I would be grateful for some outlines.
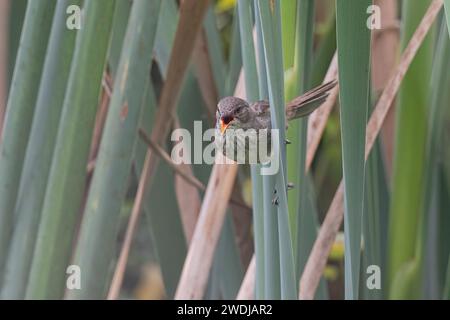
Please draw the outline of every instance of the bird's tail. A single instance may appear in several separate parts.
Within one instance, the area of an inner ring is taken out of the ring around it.
[[[290,120],[306,116],[313,112],[316,109],[325,101],[328,96],[330,91],[337,84],[337,80],[333,80],[308,91],[302,95],[294,99],[287,104],[286,110],[286,114],[287,120]]]

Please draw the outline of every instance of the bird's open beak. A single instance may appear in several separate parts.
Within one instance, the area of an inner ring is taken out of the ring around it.
[[[221,118],[220,120],[220,131],[222,135],[223,135],[226,129],[229,125],[230,124],[225,124],[223,120]]]

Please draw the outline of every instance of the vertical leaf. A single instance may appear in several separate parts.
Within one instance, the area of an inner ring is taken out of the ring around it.
[[[364,157],[365,147],[365,130],[367,118],[369,86],[370,38],[370,31],[366,25],[367,16],[366,11],[370,4],[371,0],[336,0],[336,14],[338,59],[340,91],[340,105],[343,163],[345,216],[344,217],[345,239],[345,299],[358,299],[359,276],[360,266],[360,254],[362,219],[364,199],[364,187],[365,165]]]
[[[445,11],[447,24],[449,35],[450,38],[450,0],[444,0]]]
[[[444,238],[439,239],[440,234],[439,225],[447,226],[446,219],[448,212],[445,207],[440,207],[441,190],[443,187],[440,180],[441,171],[441,153],[440,148],[443,144],[445,140],[443,134],[446,123],[450,98],[450,94],[448,88],[450,88],[450,53],[450,39],[445,21],[443,19],[441,23],[439,37],[437,41],[431,76],[429,100],[430,102],[426,150],[425,171],[425,180],[423,185],[424,203],[424,210],[427,228],[426,238],[427,246],[424,258],[425,263],[422,281],[429,290],[430,298],[441,298],[442,284],[445,283],[445,278],[441,278],[443,274],[439,260],[441,257],[447,261],[445,251],[438,250],[447,245]],[[437,240],[441,240],[440,244]]]
[[[224,96],[225,92],[225,81],[226,83],[225,74],[226,73],[223,54],[223,50],[221,45],[220,38],[218,31],[216,27],[216,23],[214,13],[210,6],[205,16],[204,25],[204,31],[206,35],[207,41],[208,51],[210,52],[209,57],[211,61],[212,71],[213,76],[219,96]]]
[[[108,56],[108,63],[112,78],[114,79],[116,75],[120,60],[121,54],[130,14],[132,3],[131,1],[117,1],[117,7],[113,19],[112,34],[111,43]]]
[[[18,52],[6,110],[5,122],[1,136],[0,155],[0,276],[2,274],[12,231],[13,213],[19,187],[20,177],[35,107],[36,99],[39,88],[39,82],[44,61],[48,38],[50,30],[55,2],[51,0],[37,0],[29,3],[27,10]]]
[[[8,56],[8,60],[9,74],[8,79],[11,80],[14,72],[16,57],[19,45],[23,24],[27,6],[28,0],[16,0],[10,1],[9,24],[8,32],[9,34],[9,45],[8,47],[9,51]]]
[[[278,129],[279,133],[278,149],[274,148],[275,157],[278,157],[280,165],[279,171],[273,176],[276,187],[276,195],[277,199],[273,203],[277,205],[278,217],[278,227],[280,258],[280,277],[281,299],[295,299],[297,295],[297,284],[295,278],[295,272],[294,259],[292,245],[292,231],[289,224],[289,216],[287,198],[286,169],[285,128],[284,80],[282,48],[281,43],[281,26],[280,3],[272,1],[258,1],[265,56],[269,94],[272,128]],[[272,147],[274,147],[274,141],[272,141]]]
[[[88,156],[90,144],[101,87],[101,81],[106,61],[106,55],[110,40],[110,33],[115,5],[115,1],[107,0],[91,0],[86,2],[84,22],[78,36],[66,94],[64,102],[63,111],[54,153],[42,213],[26,297],[32,299],[61,298],[65,288],[66,271],[71,255],[71,249],[76,223],[76,219],[80,209],[84,189]]]
[[[238,292],[243,276],[243,272],[241,267],[239,254],[234,235],[235,233],[233,222],[229,214],[228,217],[224,219],[224,223],[218,243],[218,247],[214,258],[214,262],[217,262],[217,267],[220,284],[221,298],[226,300],[235,298]]]
[[[254,168],[255,172],[253,175],[255,183],[262,184],[256,192],[262,191],[263,196],[260,200],[260,205],[263,210],[263,214],[259,214],[261,220],[260,224],[262,228],[264,236],[264,281],[265,299],[281,299],[280,268],[280,261],[279,248],[278,233],[277,208],[271,203],[275,199],[274,190],[274,180],[272,176],[261,176],[262,164]],[[255,1],[256,33],[257,31],[257,48],[258,76],[259,96],[260,100],[267,100],[269,95],[268,88],[267,74],[265,53],[262,32],[262,25],[261,16],[259,10],[259,2]]]
[[[87,201],[82,223],[74,261],[83,271],[83,275],[80,290],[74,290],[69,292],[68,298],[104,298],[106,286],[110,283],[105,271],[115,255],[113,243],[117,236],[120,210],[125,194],[131,167],[132,153],[137,137],[139,120],[144,93],[148,86],[153,46],[156,30],[160,5],[160,1],[135,0],[133,5],[123,47],[103,136]],[[97,254],[101,251],[102,255]]]
[[[417,297],[418,291],[411,289],[419,286],[419,273],[416,256],[419,235],[423,234],[420,222],[422,220],[423,196],[425,149],[427,130],[428,99],[429,95],[428,91],[433,55],[433,33],[429,32],[406,74],[399,92],[399,99],[396,111],[396,130],[392,188],[392,200],[390,208],[388,268],[388,281],[390,288],[390,297],[398,298]],[[403,16],[401,47],[405,48],[431,2],[427,1],[416,2],[404,1],[402,10]],[[404,272],[406,267],[409,272]]]
[[[0,3],[0,141],[1,139],[1,134],[3,126],[6,107],[7,94],[9,85],[8,62],[9,40],[9,29],[10,9],[10,5],[9,1],[4,1]]]
[[[235,12],[233,20],[233,27],[231,43],[231,47],[228,62],[228,66],[226,82],[225,89],[226,95],[232,94],[236,86],[240,73],[242,66],[241,44],[240,37],[240,28],[238,15],[236,6]]]
[[[29,3],[26,13],[25,22],[17,55],[13,77],[6,109],[5,123],[1,137],[0,152],[0,277],[2,274],[12,230],[11,230],[14,208],[17,196],[22,168],[34,111],[36,98],[38,93],[40,79],[46,52],[48,37],[50,31],[55,3],[53,0],[36,0]]]
[[[296,21],[298,21],[297,11],[298,0],[285,0],[281,2],[281,11],[282,21],[281,19],[282,27],[282,40],[283,54],[284,70],[287,70],[294,66],[295,60],[295,50],[296,42],[292,40],[292,35],[294,35],[296,31]]]
[[[325,76],[331,61],[336,50],[336,27],[335,16],[334,14],[328,23],[327,21],[327,26],[326,33],[324,34],[315,54],[312,69],[311,80],[311,86],[315,86],[320,84]]]
[[[28,146],[26,152],[17,200],[14,213],[16,221],[9,251],[2,291],[2,298],[13,299],[20,299],[24,297],[29,272],[31,265],[41,212],[45,194],[45,190],[56,140],[56,137],[70,70],[77,31],[67,29],[66,24],[66,10],[69,5],[80,5],[81,1],[62,0],[58,2],[53,23],[38,96]]]
[[[367,270],[367,266],[374,265],[380,267],[382,274],[385,269],[384,258],[385,249],[383,246],[383,235],[387,232],[386,225],[382,223],[388,213],[389,205],[388,188],[385,177],[385,172],[379,140],[377,140],[368,158],[366,165],[365,200],[363,219],[363,241],[364,245],[363,260],[363,267],[361,271],[362,278],[362,282],[360,286],[363,289],[364,297],[361,293],[361,298],[368,299],[380,299],[383,297],[384,289],[383,283],[380,289],[370,289],[366,286]]]
[[[260,175],[260,165],[251,165],[252,190],[253,212],[253,222],[255,249],[256,265],[255,278],[255,299],[262,299],[265,295],[265,265],[264,226],[262,190],[262,178]],[[240,31],[242,56],[245,79],[246,97],[248,101],[253,101],[258,100],[259,95],[258,74],[256,60],[252,26],[252,14],[249,0],[240,0],[238,4],[239,23]]]
[[[274,191],[275,181],[271,175],[262,176],[260,170],[264,167],[259,164],[255,169],[262,185],[263,198],[260,200],[263,211],[263,220],[262,224],[264,233],[264,278],[265,299],[281,299],[281,291],[280,264],[278,261],[280,261],[278,231],[277,210],[272,202],[275,198]],[[259,2],[255,2],[255,14],[256,20],[258,64],[258,73],[259,96],[260,100],[267,100],[269,95],[268,87],[266,63],[266,59],[263,40],[262,29],[262,22],[259,7]]]
[[[314,222],[308,218],[312,213],[308,211],[308,193],[307,176],[305,172],[306,168],[307,138],[308,116],[298,120],[291,124],[294,134],[295,134],[293,143],[295,147],[288,151],[293,151],[293,157],[288,159],[297,167],[292,171],[298,179],[294,184],[296,192],[290,199],[294,198],[298,199],[297,206],[289,209],[294,211],[296,215],[293,237],[296,261],[296,278],[298,282],[304,266],[307,260],[311,247],[311,243],[315,237],[315,232],[312,235],[305,230],[311,230],[315,231],[316,226]],[[297,10],[296,46],[295,63],[296,82],[295,96],[300,95],[309,89],[310,83],[313,48],[314,20],[314,1],[308,0],[299,0]],[[289,166],[288,168],[288,177],[289,175]]]

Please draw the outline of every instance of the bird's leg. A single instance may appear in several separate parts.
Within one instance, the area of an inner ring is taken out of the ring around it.
[[[272,199],[272,205],[278,206],[279,202],[279,198],[280,197],[276,196]]]
[[[277,194],[277,191],[278,190],[274,189],[274,198],[272,200],[272,205],[274,205],[278,206],[279,202],[279,198]]]

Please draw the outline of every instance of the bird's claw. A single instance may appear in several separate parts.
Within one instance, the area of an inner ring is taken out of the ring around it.
[[[278,206],[279,202],[279,197],[277,196],[273,198],[272,201],[272,205],[274,205]]]

